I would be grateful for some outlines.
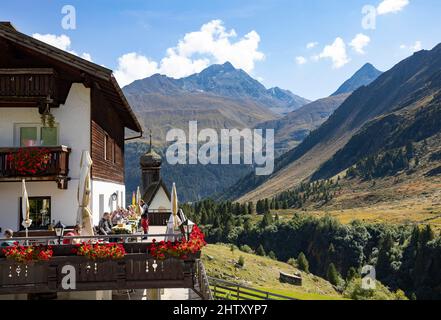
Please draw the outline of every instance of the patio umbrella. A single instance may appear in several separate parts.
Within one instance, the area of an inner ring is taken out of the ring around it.
[[[22,212],[22,216],[23,220],[22,225],[25,228],[26,232],[26,239],[28,236],[28,229],[31,225],[32,224],[32,220],[30,218],[30,209],[28,195],[24,178],[22,181],[22,198],[21,202]]]
[[[92,160],[88,151],[83,151],[81,159],[80,172],[80,176],[78,188],[78,200],[79,206],[77,214],[77,222],[83,226],[83,231],[84,235],[92,236],[94,235],[93,226],[93,217],[91,211],[89,207],[90,200],[91,186],[91,180],[90,173],[92,164]]]
[[[174,227],[177,228],[179,225],[176,218],[178,218],[177,216],[179,208],[178,207],[178,199],[177,194],[176,185],[174,182],[173,184],[171,196],[171,211],[174,223]]]
[[[134,206],[136,205],[136,196],[134,190],[132,193],[132,201],[131,205]]]
[[[180,230],[175,227],[176,225],[180,226],[181,222],[180,218],[172,213],[168,221],[167,225],[166,234],[169,235],[165,237],[165,241],[173,241],[171,242],[178,240],[179,236],[183,235],[182,234]]]
[[[136,214],[137,212],[138,216],[140,216],[142,212],[141,203],[142,196],[141,195],[140,187],[138,185],[137,189],[136,196]]]

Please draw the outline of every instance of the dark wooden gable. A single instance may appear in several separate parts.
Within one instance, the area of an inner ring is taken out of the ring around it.
[[[84,82],[79,72],[60,63],[56,63],[48,58],[14,44],[9,41],[0,38],[0,107],[37,107],[41,104],[49,103],[53,108],[65,103],[68,94],[72,83],[77,82]]]
[[[95,64],[69,53],[51,46],[19,32],[14,29],[9,23],[0,22],[0,68],[52,68],[56,70],[58,78],[57,84],[61,102],[65,101],[70,88],[71,83],[75,82],[79,83],[83,83],[88,87],[92,87],[96,90],[101,91],[108,101],[107,108],[102,112],[106,112],[109,108],[113,108],[118,114],[119,119],[125,127],[137,132],[142,132],[142,129],[136,117],[130,107],[121,89],[114,78],[111,70]]]

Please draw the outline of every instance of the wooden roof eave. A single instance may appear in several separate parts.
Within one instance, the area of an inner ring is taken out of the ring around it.
[[[130,115],[131,121],[126,121],[126,127],[141,134],[142,128],[116,80],[113,75],[112,70],[106,68],[93,63],[72,54],[51,46],[43,42],[8,27],[3,24],[0,24],[0,36],[18,45],[37,52],[50,58],[66,64],[75,69],[79,69],[90,75],[92,77],[110,84],[112,89],[106,93],[109,93],[114,90],[122,105]]]
[[[112,75],[112,70],[106,68],[93,63],[67,52],[47,44],[41,41],[31,37],[18,31],[14,31],[0,24],[0,36],[21,46],[40,53],[49,57],[60,61],[77,69],[80,69],[100,79],[108,81],[110,76]]]
[[[111,82],[113,85],[123,103],[130,115],[133,120],[133,126],[128,126],[128,128],[136,132],[141,133],[143,131],[141,126],[138,120],[126,98],[119,85],[113,75],[112,73],[111,75]]]

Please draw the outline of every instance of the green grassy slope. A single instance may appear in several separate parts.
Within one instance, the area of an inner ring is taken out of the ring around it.
[[[203,249],[202,258],[206,269],[209,276],[244,285],[249,287],[266,291],[302,300],[326,300],[341,299],[341,295],[336,292],[330,283],[323,279],[313,275],[304,273],[288,264],[276,261],[268,258],[242,252],[237,249],[232,253],[229,246],[217,244],[218,245],[209,245]],[[297,286],[286,284],[279,282],[279,271],[291,274],[297,273],[301,273],[303,281],[302,286]],[[237,268],[236,264],[240,256],[244,256],[245,264],[243,268]]]

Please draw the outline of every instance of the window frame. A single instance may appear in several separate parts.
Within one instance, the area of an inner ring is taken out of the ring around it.
[[[42,146],[41,143],[41,135],[42,128],[48,128],[48,126],[44,126],[40,123],[14,123],[14,146],[17,147],[21,148],[22,147],[26,147],[21,145],[21,134],[20,129],[23,128],[27,127],[31,128],[32,127],[37,129],[37,137],[38,145],[36,146]],[[52,147],[59,146],[60,144],[60,130],[59,123],[55,123],[53,128],[56,128],[56,137],[57,143],[56,145],[44,146],[45,147]]]
[[[107,157],[107,145],[109,137],[105,132],[104,137],[104,148],[103,152],[104,160],[108,160]]]
[[[112,139],[112,163],[115,164],[116,164],[116,144],[115,140]]]
[[[37,196],[33,197],[28,197],[29,200],[49,200],[49,208],[48,212],[49,216],[49,224],[53,223],[52,222],[52,197],[50,196]],[[21,231],[25,230],[25,229],[22,224],[23,220],[22,211],[22,197],[19,197],[19,230]],[[48,228],[36,227],[34,225],[34,220],[33,223],[29,229],[30,230],[48,230]]]

